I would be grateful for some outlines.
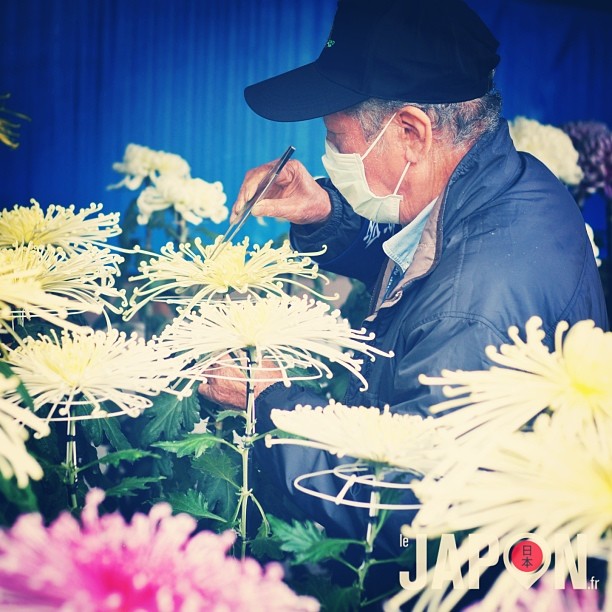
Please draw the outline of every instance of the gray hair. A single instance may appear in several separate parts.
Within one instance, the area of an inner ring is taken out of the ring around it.
[[[396,100],[387,100],[371,98],[342,112],[357,118],[367,141],[371,140],[382,128],[384,122],[391,115],[406,106],[413,106],[422,110],[431,120],[434,139],[444,141],[454,145],[472,145],[482,134],[492,131],[497,128],[500,122],[502,99],[499,91],[493,90],[479,98],[463,102],[436,104],[425,104]]]

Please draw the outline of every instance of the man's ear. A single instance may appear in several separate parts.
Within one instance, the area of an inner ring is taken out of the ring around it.
[[[402,129],[402,137],[406,154],[406,160],[416,164],[423,160],[428,154],[432,145],[432,130],[431,121],[427,114],[417,107],[407,105],[396,113]]]

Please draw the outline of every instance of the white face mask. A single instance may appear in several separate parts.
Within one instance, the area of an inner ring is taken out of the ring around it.
[[[407,163],[392,194],[385,196],[378,196],[371,191],[366,178],[363,161],[380,139],[395,116],[394,114],[362,156],[357,153],[346,154],[340,153],[326,138],[325,147],[325,154],[322,158],[322,162],[333,184],[348,202],[356,213],[372,221],[380,223],[389,223],[398,224],[400,220],[400,203],[404,197],[397,193],[411,162]]]

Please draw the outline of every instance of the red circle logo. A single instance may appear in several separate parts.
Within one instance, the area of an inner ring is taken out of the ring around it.
[[[529,573],[537,571],[542,566],[543,560],[543,554],[542,550],[538,544],[531,540],[525,539],[520,541],[513,545],[510,555],[510,559],[513,566],[518,570]]]

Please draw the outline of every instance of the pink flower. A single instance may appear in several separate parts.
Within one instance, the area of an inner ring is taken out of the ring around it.
[[[527,590],[522,591],[513,604],[512,610],[519,612],[532,612],[536,610],[540,612],[600,612],[603,608],[598,604],[599,593],[596,589],[575,590],[569,581],[563,590],[554,588],[554,573],[550,570],[538,581],[537,585]],[[491,606],[486,606],[487,600],[482,601],[465,608],[463,612],[477,612],[481,610],[492,610]]]
[[[236,535],[229,531],[219,535],[211,532],[201,532],[191,536],[196,526],[196,519],[184,514],[172,516],[170,505],[162,503],[155,505],[147,515],[136,513],[128,524],[119,513],[98,516],[98,507],[105,495],[101,490],[91,490],[79,522],[68,513],[61,514],[49,527],[44,527],[40,514],[22,515],[10,530],[0,533],[0,610],[83,612],[103,612],[112,610],[154,612],[314,611],[320,609],[317,600],[296,595],[282,580],[283,572],[279,564],[270,564],[264,568],[254,559],[239,560],[226,555]]]

